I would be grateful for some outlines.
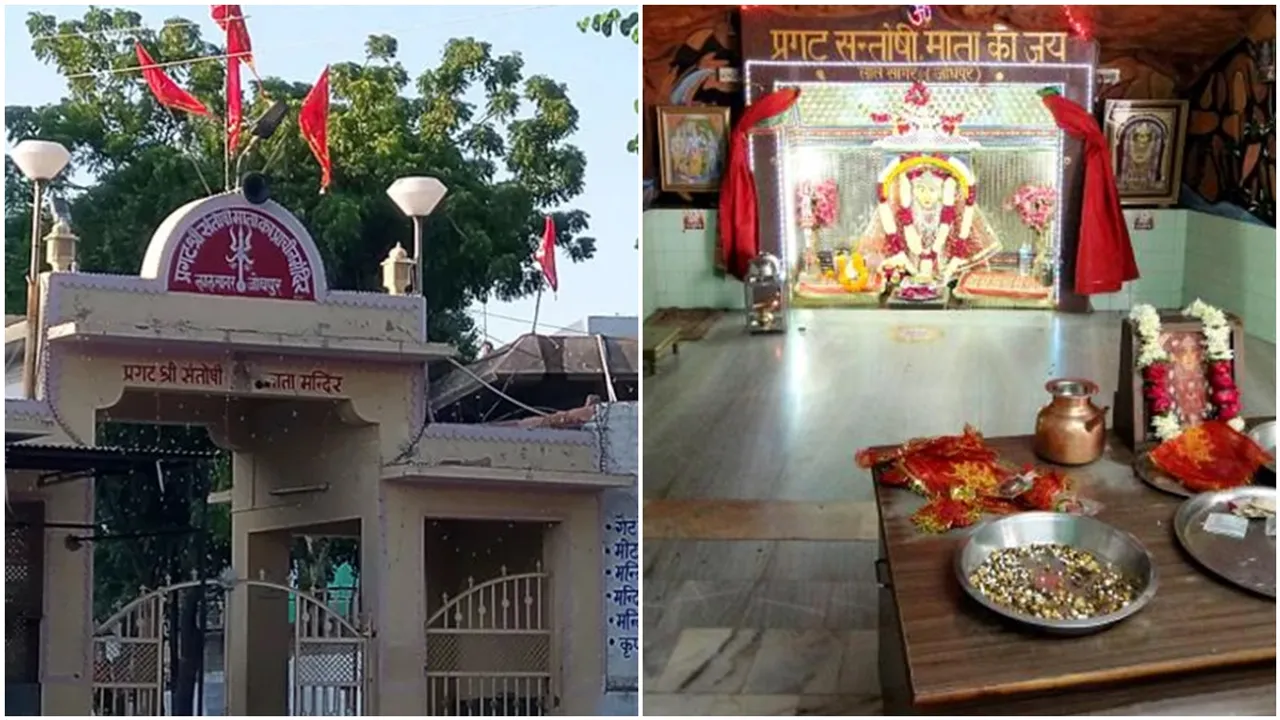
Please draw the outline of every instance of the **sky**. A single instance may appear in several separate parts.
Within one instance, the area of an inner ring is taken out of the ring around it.
[[[578,133],[570,140],[587,155],[585,192],[569,204],[590,214],[589,235],[597,239],[597,254],[588,262],[573,264],[563,252],[558,255],[559,293],[544,293],[538,318],[538,330],[546,335],[592,315],[639,315],[639,252],[635,247],[639,231],[640,176],[637,157],[626,152],[626,143],[635,135],[638,122],[633,103],[639,95],[639,48],[625,40],[582,34],[575,25],[580,18],[608,8],[586,6],[244,6],[259,73],[312,84],[327,63],[363,60],[365,39],[371,34],[390,34],[399,40],[398,58],[414,79],[426,67],[436,65],[449,38],[469,36],[491,44],[495,54],[522,53],[526,75],[543,74],[568,85],[569,96],[580,113]],[[24,20],[32,9],[62,18],[81,17],[89,6],[9,5],[4,12],[4,72],[3,101],[5,105],[38,105],[58,101],[67,85],[52,67],[41,64],[32,54]],[[511,303],[489,303],[487,324],[489,340],[499,346],[532,329],[535,299],[531,297]],[[200,23],[203,36],[216,44],[221,33],[210,18],[208,4],[135,6],[107,3],[99,7],[130,7],[141,13],[144,26],[158,30],[166,19],[178,16]],[[484,326],[480,305],[473,309],[478,328]],[[405,246],[412,241],[406,229]]]

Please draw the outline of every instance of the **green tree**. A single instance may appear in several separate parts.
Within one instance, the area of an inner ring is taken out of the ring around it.
[[[639,45],[640,35],[640,19],[638,10],[624,15],[622,10],[615,8],[605,12],[586,17],[578,21],[577,26],[582,33],[596,33],[608,38],[614,36],[616,29],[618,37],[629,39],[633,45]],[[630,153],[638,154],[639,146],[639,137],[637,133],[628,143],[627,148]],[[633,102],[634,111],[639,114],[639,99]]]
[[[385,195],[385,188],[399,175],[432,174],[449,186],[449,195],[427,222],[426,285],[431,338],[473,349],[477,338],[467,308],[491,295],[506,301],[534,293],[543,279],[532,258],[546,213],[554,216],[560,248],[575,262],[591,258],[595,249],[586,213],[566,206],[583,191],[586,158],[570,141],[579,117],[562,84],[542,75],[525,76],[520,54],[496,55],[489,44],[471,38],[448,41],[439,64],[412,77],[397,59],[394,37],[370,37],[363,61],[332,64],[329,139],[335,179],[329,194],[318,195],[319,170],[297,128],[296,111],[244,164],[246,169],[267,169],[274,198],[295,212],[318,241],[332,288],[378,290],[378,264],[394,242],[410,238],[409,223]],[[69,79],[70,95],[57,104],[38,108],[6,106],[6,127],[10,140],[36,136],[61,141],[73,151],[72,166],[54,190],[71,194],[75,229],[81,237],[80,264],[87,272],[137,272],[146,239],[169,211],[207,192],[201,178],[220,190],[223,163],[221,122],[172,112],[155,103],[137,71],[132,39],[141,40],[158,63],[192,60],[169,69],[171,76],[221,115],[223,64],[197,59],[219,54],[219,47],[202,40],[198,27],[176,17],[157,32],[138,28],[142,18],[134,11],[93,9],[73,21],[33,12],[27,21],[35,54]],[[26,258],[30,188],[6,162],[6,257]],[[262,90],[296,109],[311,84],[266,78]],[[6,297],[12,312],[24,306],[23,276],[12,271],[6,274]],[[76,189],[66,180],[74,170],[91,174],[93,182]],[[251,118],[268,106],[261,94],[256,92],[245,114]]]
[[[544,280],[532,259],[547,213],[555,219],[559,246],[573,262],[588,260],[595,252],[586,213],[570,205],[583,190],[586,158],[571,142],[579,116],[563,84],[543,75],[527,75],[520,54],[497,55],[489,44],[467,37],[446,42],[439,63],[414,75],[396,59],[396,38],[376,35],[367,41],[365,59],[332,64],[329,140],[335,178],[328,194],[318,194],[319,170],[298,130],[296,110],[315,78],[299,82],[270,77],[248,86],[245,115],[253,119],[275,99],[287,101],[292,112],[270,140],[260,143],[242,165],[269,175],[273,197],[299,216],[321,248],[331,288],[379,291],[379,263],[393,244],[410,240],[410,224],[384,193],[395,178],[407,175],[436,175],[450,188],[447,198],[427,220],[425,282],[430,337],[473,353],[478,337],[467,308],[491,296],[506,301],[534,293]],[[174,17],[157,31],[141,28],[142,16],[130,10],[91,8],[81,17],[65,19],[33,11],[26,20],[36,58],[54,67],[69,82],[67,97],[43,107],[6,106],[5,125],[11,143],[31,136],[59,141],[72,151],[71,165],[51,189],[69,199],[83,272],[138,273],[146,240],[170,211],[223,187],[223,133],[220,120],[173,113],[155,102],[136,68],[135,37],[159,63],[189,61],[167,69],[172,77],[222,116],[224,64],[209,60],[222,49],[202,38],[197,24]],[[205,507],[207,492],[228,480],[224,460],[181,477],[183,492],[158,488],[155,482],[103,482],[98,485],[99,523],[110,529],[197,526],[207,517],[214,530],[199,552],[191,536],[176,534],[130,545],[104,543],[95,548],[95,607],[101,617],[142,589],[191,577],[203,562],[224,566],[230,561],[226,513]],[[24,309],[31,187],[6,160],[5,297],[10,314]],[[101,443],[195,449],[207,444],[203,431],[112,425],[99,434]],[[183,660],[174,665],[175,713],[191,712],[192,664]],[[308,578],[351,552],[334,542],[304,568]],[[184,608],[183,638],[190,638],[195,617]]]

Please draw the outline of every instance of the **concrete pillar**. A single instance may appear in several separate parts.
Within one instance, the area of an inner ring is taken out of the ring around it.
[[[227,709],[227,715],[288,715],[290,645],[293,638],[288,621],[288,593],[272,589],[240,585],[228,598],[226,639]],[[252,532],[237,526],[233,517],[232,540],[232,564],[237,577],[286,584],[288,579],[291,535],[286,531]]]
[[[600,522],[595,497],[584,503],[548,533],[544,554],[552,577],[556,635],[555,640],[560,646],[559,662],[561,677],[558,714],[589,717],[597,711],[604,685],[604,632],[597,618],[603,617],[604,604],[600,546]]]
[[[417,504],[402,496],[406,488],[376,480],[378,497],[362,527],[362,587],[376,630],[373,647],[375,681],[371,701],[365,709],[366,714],[405,716],[421,716],[427,713],[427,694],[425,674],[425,520]]]
[[[92,699],[92,546],[86,543],[73,552],[66,545],[66,537],[76,531],[49,529],[43,533],[44,586],[42,632],[41,710],[44,715],[83,716],[91,713]],[[34,472],[23,477],[9,477],[10,491],[19,488],[13,497],[43,501],[45,522],[74,523],[91,523],[93,519],[93,479],[87,478],[37,489]]]

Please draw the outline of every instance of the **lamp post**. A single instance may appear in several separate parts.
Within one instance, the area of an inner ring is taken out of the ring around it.
[[[423,323],[423,341],[426,341],[426,318],[424,278],[423,231],[423,221],[435,208],[447,193],[447,187],[438,179],[431,177],[405,177],[395,180],[387,190],[387,193],[403,213],[412,219],[414,231],[413,258],[415,265],[415,278],[413,291],[423,297],[424,308]]]
[[[70,152],[59,143],[39,140],[23,140],[10,151],[10,157],[25,177],[32,181],[34,188],[32,212],[32,223],[26,315],[26,338],[24,350],[23,380],[24,394],[27,399],[35,399],[40,317],[40,304],[39,280],[42,267],[41,260],[41,210],[45,185],[60,174],[70,159]]]

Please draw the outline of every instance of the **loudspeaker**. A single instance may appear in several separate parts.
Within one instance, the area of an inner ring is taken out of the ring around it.
[[[261,204],[270,199],[270,188],[268,178],[260,172],[249,172],[244,175],[241,181],[241,192],[247,201],[253,204]]]
[[[287,104],[281,100],[276,100],[268,109],[254,124],[250,131],[251,135],[264,140],[269,139],[276,130],[286,115],[288,108]]]

